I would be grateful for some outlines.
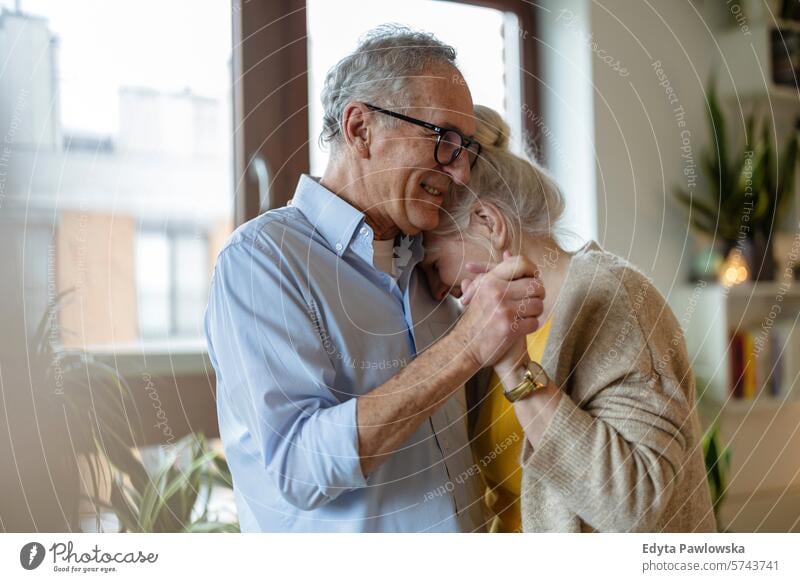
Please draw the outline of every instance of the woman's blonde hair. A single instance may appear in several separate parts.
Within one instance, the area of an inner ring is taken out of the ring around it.
[[[555,224],[563,213],[565,204],[563,196],[554,180],[539,164],[531,151],[520,157],[509,150],[510,128],[501,115],[489,107],[476,105],[473,109],[477,124],[476,140],[482,145],[481,155],[472,170],[469,185],[456,187],[446,198],[439,226],[433,233],[439,236],[446,236],[465,231],[468,225],[471,211],[477,202],[494,204],[505,217],[511,240],[517,242],[521,235],[552,238]]]

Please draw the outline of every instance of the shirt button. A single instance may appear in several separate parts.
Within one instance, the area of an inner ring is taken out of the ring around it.
[[[341,251],[343,247],[344,246],[340,243],[336,243],[335,247],[337,251]]]
[[[368,231],[366,227],[362,227],[360,231],[360,234],[364,236],[366,236],[368,233]]]

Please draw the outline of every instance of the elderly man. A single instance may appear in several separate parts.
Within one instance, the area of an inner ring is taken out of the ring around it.
[[[498,359],[513,341],[537,328],[542,301],[530,299],[534,271],[529,264],[510,265],[519,281],[513,286],[488,276],[457,323],[452,304],[435,302],[417,265],[423,254],[421,232],[437,226],[443,196],[454,183],[466,183],[480,146],[469,137],[475,131],[471,95],[455,64],[455,51],[430,35],[395,27],[380,27],[369,34],[356,50],[328,73],[323,94],[325,113],[323,138],[331,144],[331,159],[321,180],[302,175],[290,205],[264,214],[238,228],[218,256],[206,317],[206,335],[217,378],[220,433],[232,472],[241,527],[245,531],[475,531],[482,523],[477,480],[467,440],[463,382]]]

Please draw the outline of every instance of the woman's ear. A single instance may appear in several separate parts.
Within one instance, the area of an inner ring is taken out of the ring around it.
[[[493,250],[499,253],[509,248],[508,230],[506,220],[504,216],[496,206],[490,202],[476,202],[472,210],[470,217],[470,225],[486,236],[490,242]]]
[[[344,139],[347,144],[357,157],[364,159],[369,159],[370,155],[370,133],[371,113],[363,103],[355,102],[351,102],[344,108],[342,119],[342,131]]]

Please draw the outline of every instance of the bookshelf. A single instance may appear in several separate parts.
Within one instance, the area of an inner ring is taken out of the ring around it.
[[[727,499],[722,510],[723,521],[731,531],[800,531],[800,429],[800,378],[795,377],[791,385],[784,386],[778,398],[763,392],[751,400],[732,398],[731,331],[759,328],[769,317],[774,305],[780,304],[780,313],[774,320],[794,327],[800,337],[800,282],[787,287],[775,282],[744,283],[728,289],[713,283],[686,284],[670,293],[670,304],[684,331],[687,347],[698,384],[698,393],[707,385],[700,403],[701,418],[704,429],[714,422],[719,424],[722,443],[732,449],[732,462]],[[794,367],[800,357],[800,353],[794,353]],[[793,341],[791,345],[798,349],[800,343]]]
[[[731,389],[734,383],[731,364],[732,350],[731,333],[755,329],[774,329],[780,326],[796,327],[800,335],[800,284],[796,282],[787,287],[775,282],[760,282],[743,284],[728,288],[712,283],[701,283],[685,286],[673,293],[672,306],[685,332],[687,346],[698,382],[708,382],[705,398],[731,410],[758,407],[779,408],[781,404],[800,401],[800,389],[797,382],[782,386],[779,397],[774,397],[765,392],[758,386],[756,399],[739,402],[732,397]],[[786,352],[786,361],[796,354]]]

